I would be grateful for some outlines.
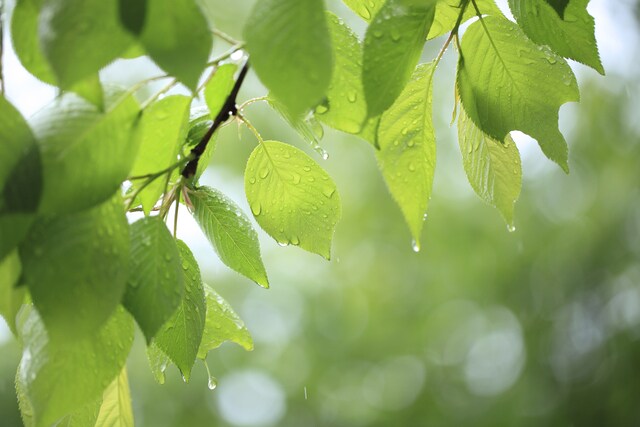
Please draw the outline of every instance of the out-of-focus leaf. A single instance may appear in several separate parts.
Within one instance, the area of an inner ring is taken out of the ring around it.
[[[22,267],[19,256],[17,251],[13,251],[0,262],[0,313],[3,317],[14,334],[17,334],[16,325],[16,316],[24,300],[26,289],[23,287],[17,287],[20,276],[22,271]]]
[[[461,0],[440,0],[436,5],[436,9],[434,19],[427,38],[429,40],[440,36],[452,31],[458,19],[461,9]],[[482,15],[489,15],[502,16],[502,13],[496,4],[494,0],[475,0],[478,8]],[[468,3],[461,21],[463,23],[477,15],[477,12],[470,1]]]
[[[323,0],[261,0],[256,3],[250,17],[245,26],[244,35],[251,58],[251,63],[259,77],[274,97],[281,101],[292,115],[296,116],[320,102],[330,82],[332,66],[331,41],[327,26]]]
[[[95,427],[134,427],[134,421],[127,372],[125,367],[107,388],[104,392]]]
[[[94,106],[71,94],[60,97],[33,117],[32,124],[42,156],[44,186],[40,208],[41,213],[63,214],[81,210],[100,204],[111,197],[128,175],[134,160],[138,145],[132,131],[139,114],[139,107],[132,95],[124,96],[120,91],[107,92],[107,112],[101,112]]]
[[[31,410],[34,427],[44,427],[49,426],[62,417],[93,401],[97,400],[112,381],[122,370],[133,341],[133,323],[131,318],[120,306],[102,328],[95,334],[82,340],[60,346],[54,346],[50,343],[44,326],[36,310],[32,308],[20,330],[20,334],[24,347],[17,380],[19,394],[23,395],[28,403],[20,406]]]
[[[41,217],[36,220],[20,249],[24,280],[30,292],[33,301],[47,329],[50,339],[56,343],[81,339],[95,334],[118,306],[125,289],[128,274],[129,229],[120,194],[116,194],[112,199],[91,209],[67,215]]]
[[[147,0],[146,9],[146,23],[140,37],[141,42],[151,57],[159,67],[175,77],[192,91],[196,90],[199,78],[207,63],[213,44],[212,35],[209,29],[208,24],[201,10],[193,0]]]
[[[181,261],[175,241],[161,218],[154,216],[141,219],[132,224],[130,230],[131,246],[129,266],[129,279],[123,300],[123,304],[134,317],[149,343],[166,321],[170,319],[182,301],[184,291]]]
[[[57,82],[62,89],[69,89],[75,84],[90,76],[97,74],[99,70],[115,59],[131,45],[133,40],[122,28],[119,21],[118,0],[43,0],[39,16],[38,30],[40,45],[56,77]]]

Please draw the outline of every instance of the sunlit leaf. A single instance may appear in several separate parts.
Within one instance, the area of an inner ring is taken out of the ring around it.
[[[202,336],[205,323],[206,308],[204,291],[199,267],[193,255],[187,245],[178,239],[177,245],[181,260],[184,289],[184,295],[178,308],[170,319],[163,325],[154,338],[154,343],[177,365],[186,381],[189,380],[192,367],[195,361]]]
[[[234,85],[234,76],[238,68],[236,64],[230,63],[219,66],[214,75],[206,85],[204,91],[204,97],[212,119],[213,119],[218,115],[224,104]]]
[[[230,199],[217,190],[207,187],[201,187],[194,191],[189,193],[189,197],[194,206],[193,215],[220,258],[226,265],[264,287],[269,286],[266,272],[261,258],[258,237],[245,213]]]
[[[291,114],[297,115],[317,104],[325,93],[330,81],[332,68],[331,41],[327,27],[323,0],[262,0],[257,2],[245,26],[244,35],[251,58],[251,63],[254,67],[260,79],[275,97],[285,105]]]
[[[421,2],[413,0],[388,0],[373,19],[367,30],[364,41],[363,64],[363,83],[369,117],[376,117],[392,105],[409,79],[421,55],[425,41],[433,21],[435,9],[435,0],[425,0]]]
[[[129,229],[122,202],[122,197],[118,194],[110,200],[91,209],[67,215],[51,215],[38,218],[20,248],[24,279],[51,339],[56,342],[74,340],[94,334],[109,317],[119,304],[125,289],[128,274]]]
[[[143,176],[156,173],[164,170],[176,162],[180,147],[187,135],[187,127],[191,98],[181,95],[174,95],[162,99],[152,104],[144,110],[138,129],[138,138],[140,138],[140,148],[131,172],[132,176]],[[165,177],[160,177],[144,188],[139,195],[145,214],[149,213],[164,191],[166,181]],[[137,188],[145,183],[145,179],[135,179],[132,184]]]
[[[587,10],[588,0],[553,0],[510,0],[509,5],[518,23],[530,39],[539,44],[548,46],[561,56],[573,59],[589,66],[604,75],[604,69],[600,59],[595,37],[595,25],[594,20]],[[560,3],[564,3],[561,9],[556,7]]]
[[[123,300],[123,304],[134,317],[149,343],[165,322],[170,319],[182,301],[184,290],[181,260],[175,241],[161,218],[154,216],[141,219],[132,224],[130,232],[131,244],[129,267],[129,279]]]
[[[536,139],[547,157],[557,163],[568,173],[568,151],[566,142],[558,128],[558,109],[566,102],[579,100],[579,94],[575,77],[567,63],[548,48],[534,44],[515,23],[503,18],[487,17],[470,25],[462,39],[462,49],[458,66],[457,85],[465,111],[484,133],[501,142],[511,130],[519,130]]]
[[[125,367],[120,373],[112,382],[103,393],[102,402],[97,419],[95,423],[95,427],[134,427],[134,422],[127,372]]]
[[[386,0],[343,0],[344,3],[366,21],[371,21],[383,5]]]
[[[503,216],[509,227],[513,227],[513,215],[514,205],[519,196],[522,182],[522,170],[519,152],[511,137],[507,135],[502,143],[485,135],[468,117],[464,109],[460,107],[458,121],[458,139],[462,156],[464,168],[469,182],[476,193],[486,202],[497,208]]]
[[[253,342],[250,334],[243,322],[226,301],[209,286],[205,283],[204,287],[206,298],[206,321],[202,340],[198,352],[198,358],[205,359],[209,351],[218,347],[226,341],[234,342],[250,352],[253,348]]]
[[[398,204],[410,229],[415,243],[414,248],[418,249],[425,214],[431,194],[435,167],[436,151],[432,114],[432,84],[435,67],[433,63],[418,66],[409,82],[394,104],[382,115],[378,131],[378,142],[380,147],[377,156],[384,179],[394,199]]]
[[[335,184],[326,172],[314,161],[302,151],[290,145],[275,141],[265,141],[254,150],[249,158],[245,172],[245,191],[253,214],[260,226],[281,245],[291,244],[330,259],[331,243],[336,225],[341,215],[341,203]]]

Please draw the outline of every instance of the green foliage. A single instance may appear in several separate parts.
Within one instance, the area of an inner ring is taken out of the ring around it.
[[[547,157],[569,172],[567,143],[558,128],[558,110],[563,103],[580,100],[576,79],[566,61],[545,46],[537,45],[528,39],[518,26],[505,18],[488,17],[471,25],[463,35],[457,80],[461,101],[470,118],[488,135],[502,142],[511,130],[521,130],[536,139]]]
[[[330,81],[332,66],[331,42],[326,22],[323,0],[260,0],[255,6],[250,18],[245,27],[244,35],[249,53],[257,74],[274,96],[283,103],[291,114],[298,115],[319,102],[325,93]]]
[[[420,57],[435,14],[435,0],[429,0],[422,2],[411,0],[388,0],[374,17],[367,29],[364,42],[362,78],[368,110],[368,117],[376,117],[389,108],[400,93],[407,82]]]
[[[243,322],[224,299],[202,281],[200,269],[187,244],[177,239],[178,211],[187,207],[224,264],[262,287],[270,287],[257,235],[248,215],[222,191],[201,185],[200,180],[215,152],[219,129],[234,120],[250,129],[258,143],[246,161],[244,191],[255,222],[281,245],[293,245],[330,259],[334,233],[343,210],[336,183],[312,157],[290,144],[264,139],[248,118],[250,104],[264,100],[325,159],[328,155],[320,143],[326,126],[367,140],[391,195],[401,210],[418,251],[433,184],[436,161],[436,132],[432,115],[433,91],[442,57],[453,41],[458,44],[458,71],[454,99],[462,104],[457,119],[462,163],[472,188],[481,198],[498,209],[511,229],[522,180],[519,152],[509,133],[518,130],[535,138],[546,155],[568,172],[568,146],[558,128],[558,110],[564,103],[580,99],[576,79],[564,58],[576,59],[603,73],[594,36],[594,23],[586,8],[588,1],[509,1],[517,23],[504,17],[493,0],[345,0],[346,4],[369,23],[363,41],[340,17],[327,11],[323,0],[261,0],[256,3],[242,31],[244,42],[210,27],[210,9],[193,0],[17,0],[9,32],[19,60],[32,75],[62,91],[51,104],[27,120],[0,95],[0,311],[25,348],[15,384],[25,425],[133,426],[125,361],[134,336],[132,315],[145,336],[150,367],[158,382],[164,382],[164,370],[173,362],[188,381],[195,361],[228,340],[250,351],[254,344]],[[149,76],[126,90],[102,85],[100,73],[109,63],[145,55],[168,74]],[[243,84],[251,66],[269,95],[243,101]],[[434,61],[420,64],[426,42],[449,33]],[[168,84],[139,103],[136,98],[147,83],[168,78]],[[232,47],[218,56],[212,56],[214,34]],[[186,86],[191,95],[165,94],[179,84]],[[167,223],[171,207],[176,209],[172,235]],[[460,25],[476,17],[463,34]]]
[[[234,202],[215,189],[205,187],[201,187],[189,193],[189,199],[193,206],[193,215],[206,236],[213,246],[221,261],[231,268],[267,289],[269,285],[266,272],[261,258],[258,237],[246,215]]]
[[[149,343],[159,330],[171,317],[180,304],[184,295],[183,276],[180,256],[175,241],[161,218],[154,216],[141,219],[132,224],[130,232],[131,246],[129,264],[129,277],[123,300],[123,304],[134,317]]]
[[[341,215],[340,199],[335,184],[324,170],[302,151],[284,143],[275,141],[265,141],[254,150],[248,160],[245,175],[245,189],[252,213],[262,228],[281,245],[296,245],[329,259],[331,250],[331,241],[335,227]]]

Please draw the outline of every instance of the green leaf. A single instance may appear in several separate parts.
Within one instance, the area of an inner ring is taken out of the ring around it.
[[[363,64],[363,85],[368,108],[368,116],[372,118],[379,115],[391,106],[402,90],[409,79],[421,55],[425,41],[433,21],[435,8],[435,0],[388,0],[372,21],[367,30],[364,41]]]
[[[13,13],[11,23],[11,37],[14,49],[21,63],[27,71],[45,83],[56,84],[56,77],[43,52],[38,37],[38,19],[42,5],[45,0],[17,0]]]
[[[305,116],[297,115],[292,115],[281,102],[271,96],[268,96],[267,100],[270,107],[283,118],[285,122],[301,136],[314,150],[322,155],[325,150],[321,147],[320,142],[324,134],[324,130],[320,124],[316,119],[313,113],[311,112]]]
[[[72,413],[67,415],[54,426],[56,427],[80,427],[95,426],[102,400],[102,398],[98,398],[98,399],[83,406]]]
[[[169,358],[157,345],[153,340],[146,348],[146,352],[149,365],[155,380],[159,384],[164,384],[166,379],[165,376],[165,371],[168,366],[171,362]]]
[[[199,267],[193,255],[187,245],[178,239],[177,245],[181,260],[184,288],[184,295],[178,309],[173,315],[162,327],[155,337],[154,342],[178,367],[187,382],[189,379],[192,367],[195,361],[202,336],[205,323],[206,308],[204,291]]]
[[[281,245],[293,244],[329,259],[331,250],[331,243],[335,227],[341,215],[341,203],[335,184],[329,176],[321,167],[302,151],[290,145],[275,141],[265,141],[256,148],[249,157],[245,172],[245,191],[253,214],[260,226]]]
[[[98,331],[85,339],[61,346],[53,346],[49,341],[44,325],[35,309],[31,310],[21,328],[21,336],[24,347],[22,359],[19,368],[17,382],[28,403],[26,407],[31,408],[35,427],[49,426],[62,417],[93,401],[97,400],[112,381],[122,370],[133,341],[133,321],[120,306],[105,325]]]
[[[134,421],[127,373],[126,368],[123,368],[120,373],[107,388],[104,392],[101,405],[95,427],[134,427]]]
[[[189,197],[193,206],[193,215],[202,230],[214,248],[222,262],[234,270],[267,289],[269,285],[267,275],[261,258],[258,237],[249,220],[242,210],[230,199],[217,190],[207,187],[201,187],[194,191],[189,193]]]
[[[204,96],[206,104],[209,109],[212,120],[218,115],[224,105],[226,99],[231,92],[235,83],[234,76],[238,68],[236,64],[230,63],[219,66],[214,75],[206,85],[204,91]]]
[[[206,298],[206,319],[204,331],[201,343],[198,352],[198,358],[204,360],[210,350],[217,348],[222,344],[227,341],[233,342],[241,346],[248,351],[253,350],[253,342],[251,336],[244,323],[234,311],[228,303],[209,286],[205,284],[204,287]]]
[[[40,45],[62,89],[69,89],[75,84],[95,74],[125,51],[134,41],[122,28],[119,21],[118,0],[43,0],[38,28]]]
[[[570,0],[543,0],[554,9],[560,18],[566,18],[565,13],[566,9],[570,2]],[[587,0],[588,3],[589,0]]]
[[[443,35],[453,30],[458,19],[461,9],[461,0],[440,0],[437,4],[434,19],[428,35],[427,39],[430,40]],[[478,8],[482,15],[487,15],[504,16],[493,0],[475,0]],[[464,12],[461,24],[476,16],[476,11],[471,2],[469,2]]]
[[[138,117],[139,111],[138,105],[133,96],[114,91],[107,93],[107,112],[101,112],[94,106],[73,95],[68,94],[56,99],[50,106],[42,110],[33,117],[32,124],[42,155],[44,188],[40,208],[40,212],[58,214],[74,212],[100,204],[111,197],[128,175],[138,148],[137,139],[133,138],[132,129]]]
[[[193,0],[147,0],[146,11],[146,23],[140,37],[141,42],[151,57],[157,65],[169,74],[174,76],[192,91],[196,90],[199,78],[207,63],[212,47],[213,39],[205,17],[200,9]]]
[[[503,141],[510,131],[519,130],[536,139],[547,157],[557,163],[568,173],[568,153],[566,141],[558,129],[558,111],[561,105],[569,101],[578,101],[579,93],[575,77],[567,63],[546,47],[537,45],[530,41],[517,25],[504,18],[487,17],[470,25],[463,37],[457,77],[457,85],[461,100],[467,114],[481,130],[493,139]]]
[[[385,0],[343,0],[344,3],[367,22],[371,21],[371,20],[377,13],[381,8],[385,2]]]
[[[4,97],[0,95],[0,160],[0,261],[16,247],[25,236],[34,218],[39,205],[42,189],[42,169],[40,152],[30,128],[19,112]]]
[[[464,168],[469,182],[476,193],[486,202],[498,209],[511,229],[513,228],[513,215],[514,205],[520,194],[522,181],[522,170],[519,152],[515,144],[508,134],[505,138],[504,143],[491,138],[482,132],[468,117],[464,109],[460,107],[460,113],[458,119],[458,139],[462,156]]]
[[[298,115],[320,102],[330,82],[332,69],[331,42],[325,17],[323,0],[261,0],[256,3],[244,29],[244,35],[251,58],[251,63],[254,67],[259,78],[275,97],[283,103],[292,115]]]
[[[117,193],[112,199],[91,209],[67,215],[49,215],[37,219],[20,248],[20,253],[23,266],[24,283],[28,286],[33,302],[40,314],[52,341],[61,342],[80,339],[92,334],[103,325],[119,304],[126,286],[129,245],[128,223],[125,215],[121,196]]]
[[[434,63],[419,65],[403,91],[394,104],[382,115],[378,131],[378,142],[381,149],[376,153],[384,179],[393,197],[400,207],[414,240],[414,249],[418,249],[425,214],[431,194],[436,160],[436,150],[432,116],[432,85],[435,68]]]
[[[24,68],[41,81],[53,85],[57,82],[55,74],[43,52],[38,35],[38,23],[40,11],[45,0],[18,0],[14,9],[11,24],[11,30],[12,40],[15,52]],[[103,108],[104,100],[103,90],[97,72],[87,76],[66,89],[78,94],[99,108]]]
[[[13,333],[17,335],[16,322],[16,316],[24,300],[26,290],[25,287],[18,287],[22,269],[20,259],[17,251],[13,251],[6,257],[0,261],[0,315],[2,315]]]
[[[183,95],[173,95],[162,99],[152,104],[144,110],[139,124],[138,135],[140,142],[140,148],[131,172],[134,177],[156,173],[165,169],[177,161],[177,155],[181,145],[186,138],[191,98]],[[144,210],[147,216],[164,191],[166,179],[158,178],[142,190],[139,195]],[[144,183],[144,179],[132,181],[135,188]]]
[[[604,76],[604,69],[601,62],[595,37],[595,25],[593,17],[587,11],[588,0],[580,0],[564,1],[564,6],[568,5],[565,11],[556,10],[549,4],[556,3],[562,3],[561,1],[527,0],[510,0],[509,5],[519,25],[531,40],[540,45],[547,45],[560,56],[573,59],[589,66]]]
[[[129,266],[129,280],[123,300],[123,304],[134,317],[149,343],[165,322],[169,320],[181,303],[184,291],[182,270],[180,256],[175,241],[164,223],[160,217],[154,216],[141,219],[132,224],[130,230],[131,246]]]
[[[132,34],[136,36],[140,35],[144,27],[146,19],[147,9],[147,0],[118,0],[120,22],[124,28]]]
[[[342,20],[332,13],[327,12],[327,18],[334,51],[334,68],[330,85],[326,95],[326,102],[316,108],[316,115],[319,120],[331,127],[352,134],[359,134],[367,118],[367,109],[362,82],[362,48],[360,42],[355,34]]]

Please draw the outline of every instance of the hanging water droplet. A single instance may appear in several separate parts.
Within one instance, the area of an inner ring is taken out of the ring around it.
[[[289,245],[289,243],[287,242],[277,241],[277,244],[282,247],[285,247]]]
[[[413,251],[417,253],[421,250],[419,242],[414,239],[411,243]]]
[[[299,239],[296,235],[292,236],[290,240],[291,244],[295,245],[299,245],[300,243]]]
[[[321,152],[320,153],[323,160],[327,160],[329,157],[329,155],[327,151],[321,148],[320,147]]]
[[[209,376],[208,381],[208,387],[210,390],[214,390],[217,386],[217,380],[215,377],[211,376]]]
[[[508,224],[507,227],[508,232],[510,232],[511,233],[516,231],[516,227],[512,224]]]

